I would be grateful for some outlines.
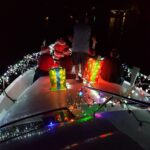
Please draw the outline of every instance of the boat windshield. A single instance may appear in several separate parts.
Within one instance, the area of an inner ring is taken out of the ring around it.
[[[26,134],[42,128],[46,126],[48,127],[52,127],[61,123],[66,123],[64,122],[71,121],[73,118],[74,120],[74,115],[68,110],[70,109],[65,108],[61,108],[59,109],[54,110],[50,110],[43,112],[42,112],[28,116],[24,118],[22,118],[18,120],[13,121],[1,126],[0,129],[0,143],[2,143],[8,141],[12,139]]]

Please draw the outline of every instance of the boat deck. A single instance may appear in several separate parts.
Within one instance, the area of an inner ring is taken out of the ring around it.
[[[29,88],[24,91],[18,99],[16,103],[12,106],[1,121],[1,124],[4,124],[13,120],[17,120],[17,119],[41,112],[43,112],[49,110],[56,109],[62,107],[67,107],[71,110],[73,106],[73,105],[70,104],[76,104],[76,108],[72,111],[77,115],[92,115],[92,114],[99,106],[100,105],[96,104],[90,106],[84,103],[84,101],[78,103],[78,94],[83,84],[72,79],[68,79],[67,82],[68,89],[66,90],[51,91],[50,88],[50,82],[49,77],[42,77],[32,84]],[[135,107],[131,106],[130,107],[138,119],[146,122],[148,123],[143,123],[143,127],[140,127],[138,122],[135,118],[134,115],[128,113],[127,108],[119,104],[112,107],[111,104],[106,107],[105,106],[103,110],[99,111],[95,114],[96,118],[104,118],[113,124],[120,132],[124,133],[131,138],[141,146],[145,149],[150,149],[149,141],[150,137],[150,132],[148,132],[150,128],[150,119],[149,110],[147,109],[142,109],[138,108],[134,109],[134,108]]]
[[[22,94],[18,99],[16,103],[11,107],[6,115],[5,114],[4,122],[2,121],[3,123],[7,123],[7,121],[11,121],[12,120],[17,119],[33,114],[40,112],[46,111],[47,110],[51,110],[63,107],[67,107],[68,105],[68,95],[71,94],[73,98],[74,97],[76,98],[77,91],[81,88],[82,84],[83,83],[75,82],[77,81],[71,79],[67,80],[67,85],[68,83],[70,88],[69,91],[67,90],[65,90],[51,91],[50,88],[50,81],[49,77],[41,77],[35,82],[26,90],[22,93]]]

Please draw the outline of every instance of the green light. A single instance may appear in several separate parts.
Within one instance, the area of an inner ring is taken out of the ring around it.
[[[77,121],[79,123],[85,122],[90,120],[94,118],[91,116],[87,116],[83,118],[82,118]]]

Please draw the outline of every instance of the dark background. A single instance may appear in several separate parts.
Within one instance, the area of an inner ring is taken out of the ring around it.
[[[0,30],[1,43],[0,52],[0,74],[7,70],[7,66],[15,63],[24,57],[23,56],[29,53],[38,52],[43,40],[46,39],[49,44],[54,41],[58,34],[62,33],[67,34],[72,25],[72,21],[71,16],[75,17],[79,16],[84,13],[88,13],[93,19],[94,15],[96,19],[92,24],[98,40],[97,51],[98,54],[108,54],[109,50],[113,47],[118,47],[120,51],[121,56],[121,60],[126,63],[130,66],[136,66],[141,68],[141,72],[148,75],[150,74],[149,67],[150,61],[150,57],[149,53],[150,49],[150,18],[149,1],[141,0],[84,0],[77,1],[73,0],[54,0],[56,1],[48,0],[35,1],[21,0],[8,0],[0,2]],[[114,16],[110,12],[110,10],[126,10],[126,17],[123,28],[121,26],[122,15],[115,15],[116,21],[113,29],[110,29],[109,26],[110,17]],[[50,16],[48,20],[44,20],[46,16]]]

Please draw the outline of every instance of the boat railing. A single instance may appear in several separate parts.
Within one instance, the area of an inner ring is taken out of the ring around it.
[[[16,78],[24,73],[28,70],[32,68],[35,68],[37,65],[37,60],[38,60],[37,58],[39,57],[39,53],[32,53],[34,54],[29,54],[25,56],[24,57],[24,58],[16,63],[16,64],[8,66],[8,68],[6,72],[1,76],[0,77],[0,94],[4,92],[4,91]]]
[[[125,96],[110,92],[98,89],[97,89],[93,87],[88,86],[84,86],[84,88],[87,88],[91,90],[96,91],[100,94],[103,93],[105,93],[105,95],[110,95],[112,97],[117,97],[121,99],[125,99],[126,101],[131,102],[138,104],[144,105],[149,107],[150,105],[150,101],[144,101],[136,99],[130,98]]]

